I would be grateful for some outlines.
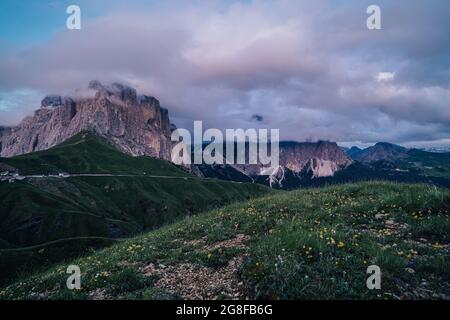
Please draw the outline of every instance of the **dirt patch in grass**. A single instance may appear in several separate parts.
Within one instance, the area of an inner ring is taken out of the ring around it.
[[[223,241],[205,247],[206,250],[210,251],[218,249],[231,248],[239,249],[243,249],[247,248],[245,243],[251,238],[249,236],[242,234],[237,234],[235,238],[230,239]]]
[[[183,241],[183,245],[192,246],[201,246],[205,245],[207,238],[206,236],[199,239],[196,239],[188,241]],[[181,241],[177,239],[173,241]]]
[[[89,297],[94,300],[107,300],[111,299],[111,296],[110,296],[105,288],[97,288],[89,293]]]
[[[167,266],[150,264],[140,269],[147,276],[158,276],[159,278],[153,287],[164,290],[172,294],[176,294],[184,299],[192,300],[215,299],[246,299],[247,295],[244,285],[239,278],[238,273],[242,265],[243,259],[241,255],[230,260],[225,267],[218,269],[214,269],[194,264],[186,263],[179,264],[172,266]]]
[[[218,249],[232,248],[239,249],[245,249],[246,247],[245,243],[251,238],[247,235],[241,234],[237,234],[235,238],[230,239],[222,241],[207,245],[207,236],[201,238],[183,242],[183,245],[192,246],[203,246],[202,251],[212,251]],[[179,241],[178,239],[174,241]]]
[[[423,299],[427,300],[434,299],[450,300],[450,296],[449,296],[444,293],[435,292],[435,290],[430,290],[428,283],[424,280],[420,286],[414,287],[403,281],[397,278],[395,281],[397,285],[401,290],[402,294],[398,299],[407,300],[412,300]]]

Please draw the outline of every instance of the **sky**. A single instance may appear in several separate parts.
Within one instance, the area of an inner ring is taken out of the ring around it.
[[[450,2],[446,0],[370,0],[319,0],[227,1],[223,0],[163,1],[74,0],[70,1],[42,0],[1,0],[0,5],[0,125],[14,126],[40,106],[41,99],[48,94],[70,95],[76,89],[85,88],[90,80],[96,79],[104,83],[119,82],[136,87],[139,93],[153,95],[169,110],[171,120],[180,128],[191,128],[194,120],[203,120],[203,128],[277,128],[283,140],[307,141],[328,140],[347,145],[365,146],[384,141],[410,146],[450,146],[450,14]],[[81,30],[67,30],[66,25],[66,7],[76,3],[81,9]],[[375,4],[381,8],[381,30],[367,30],[367,6]]]

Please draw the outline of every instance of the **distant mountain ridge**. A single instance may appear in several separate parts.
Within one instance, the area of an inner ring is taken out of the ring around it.
[[[406,157],[408,149],[394,144],[383,142],[379,142],[373,146],[359,151],[355,149],[351,149],[348,152],[352,151],[353,159],[366,163],[373,162],[381,160],[390,161],[401,159]]]
[[[354,146],[350,148],[347,148],[347,150],[345,150],[345,153],[352,159],[356,159],[356,157],[364,150],[358,147]]]
[[[276,168],[268,168],[258,165],[219,165],[209,166],[205,165],[192,167],[196,174],[206,177],[213,177],[221,179],[246,182],[251,180],[278,189],[292,189],[306,187],[318,187],[326,185],[362,181],[383,180],[412,183],[426,183],[446,188],[450,188],[450,153],[435,153],[427,152],[416,149],[409,149],[387,143],[380,143],[364,150],[356,147],[346,149],[339,147],[334,143],[321,141],[316,143],[280,142],[280,165]],[[356,160],[361,153],[365,161]],[[349,157],[348,153],[353,154],[353,161]]]
[[[332,176],[335,172],[347,167],[353,162],[342,150],[335,142],[323,141],[319,141],[315,143],[311,142],[291,142],[280,142],[280,165],[285,167],[294,172],[301,172],[305,170],[311,170],[314,177],[321,177]]]
[[[428,147],[416,148],[419,150],[428,152],[441,153],[450,153],[450,147],[446,147],[442,146],[444,147]]]
[[[306,142],[281,141],[279,144],[279,167],[271,167],[260,164],[239,164],[193,165],[187,166],[191,172],[200,176],[245,182],[256,182],[278,188],[299,185],[299,181],[305,178],[310,179],[334,176],[337,172],[350,166],[353,162],[336,143],[326,141]],[[249,147],[247,142],[246,147],[246,158],[248,158]]]

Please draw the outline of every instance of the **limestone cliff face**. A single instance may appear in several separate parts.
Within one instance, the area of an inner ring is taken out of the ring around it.
[[[309,172],[312,177],[324,177],[333,176],[338,171],[347,167],[353,162],[335,142],[324,141],[312,142],[299,142],[281,141],[279,144],[279,164],[282,169],[287,169],[294,173],[304,173]],[[236,165],[247,174],[251,176],[264,175],[278,175],[282,172],[286,171],[279,168],[272,172],[273,167],[269,169],[261,165]]]
[[[314,177],[322,177],[333,176],[335,172],[346,167],[352,163],[352,161],[335,142],[320,141],[315,143],[311,143],[305,142],[301,143],[297,142],[280,142],[280,164],[294,172],[299,172],[307,170],[312,172]]]
[[[290,142],[282,141],[279,145],[279,166],[274,168],[258,164],[251,164],[223,165],[219,166],[195,165],[190,166],[191,172],[204,177],[224,178],[230,180],[238,174],[246,176],[253,181],[257,181],[271,186],[276,186],[282,188],[288,185],[293,186],[298,186],[300,180],[307,179],[325,177],[332,177],[337,172],[348,167],[353,162],[335,142],[321,141],[312,143],[306,142]],[[248,145],[246,145],[246,159],[248,159]],[[261,179],[262,175],[266,178]]]
[[[109,86],[103,86],[99,81],[92,81],[88,88],[88,97],[78,98],[71,98],[55,96],[49,96],[42,100],[41,108],[35,111],[34,115],[26,118],[16,127],[6,128],[0,132],[0,157],[7,157],[47,149],[60,143],[78,133],[86,130],[94,132],[107,138],[121,150],[134,156],[145,155],[170,160],[171,146],[171,126],[167,109],[161,108],[158,100],[149,96],[137,96],[135,89],[116,83]]]

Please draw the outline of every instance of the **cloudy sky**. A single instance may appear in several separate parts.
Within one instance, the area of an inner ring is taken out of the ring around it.
[[[193,120],[203,120],[205,127],[224,128],[280,128],[281,139],[314,141],[320,139],[337,141],[345,145],[367,145],[379,141],[387,141],[406,145],[450,145],[450,1],[444,0],[369,0],[328,0],[220,1],[212,0],[154,1],[74,0],[68,1],[22,0],[2,0],[0,6],[0,125],[14,125],[39,106],[44,95],[52,93],[68,94],[75,89],[86,87],[89,80],[97,79],[105,83],[119,81],[136,87],[139,92],[156,96],[169,111],[172,121],[179,127],[191,128]],[[71,4],[80,5],[82,18],[81,30],[66,30],[66,7]],[[371,4],[380,5],[382,30],[368,30],[366,26],[366,9]]]

